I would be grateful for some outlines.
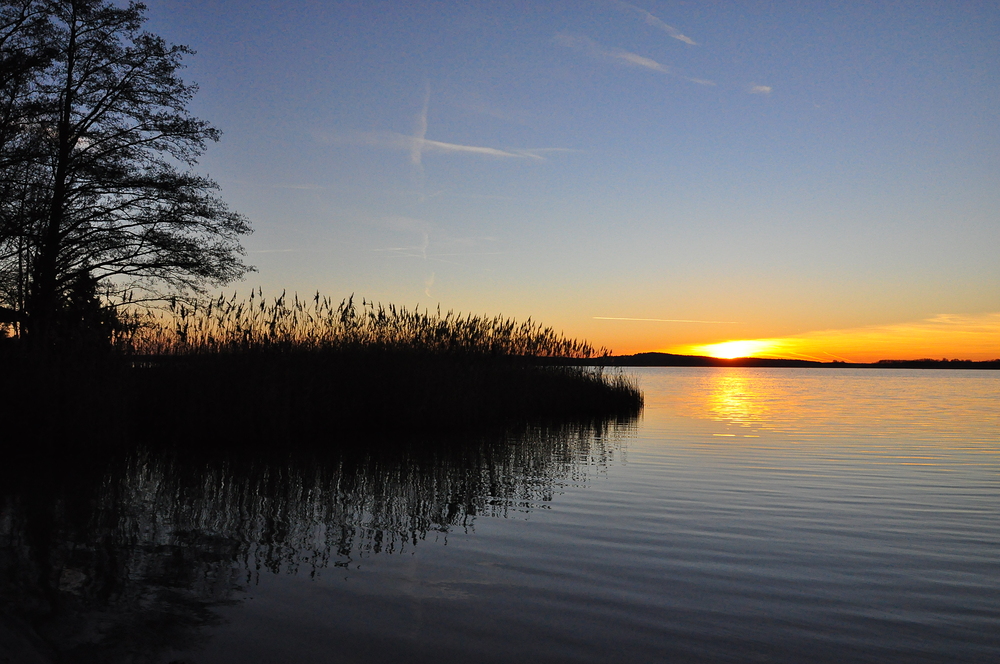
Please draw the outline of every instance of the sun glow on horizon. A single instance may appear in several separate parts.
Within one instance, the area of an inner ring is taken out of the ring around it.
[[[974,315],[941,314],[925,320],[899,324],[843,329],[813,331],[786,337],[728,341],[710,344],[674,346],[664,352],[729,359],[741,357],[759,357],[801,359],[820,361],[874,362],[883,359],[959,358],[983,361],[1000,358],[1000,312]]]
[[[778,345],[768,340],[734,340],[725,342],[694,347],[692,350],[697,354],[722,359],[759,356],[772,350]]]

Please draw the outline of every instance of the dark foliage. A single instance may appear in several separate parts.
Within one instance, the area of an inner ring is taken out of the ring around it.
[[[24,424],[30,437],[47,445],[96,448],[132,442],[175,441],[263,448],[278,442],[308,447],[329,445],[347,432],[363,432],[370,438],[507,428],[527,422],[576,422],[634,417],[642,407],[642,394],[620,371],[565,364],[597,355],[592,346],[530,321],[424,312],[346,300],[337,305],[318,296],[309,302],[281,297],[271,302],[223,300],[193,310],[178,305],[169,316],[133,317],[127,321],[89,321],[88,329],[109,331],[114,343],[102,353],[81,342],[74,352],[40,353],[11,339],[0,350],[0,367],[9,379],[0,386],[0,407],[9,409],[7,420]],[[83,292],[78,315],[92,315],[95,310]]]
[[[239,445],[247,449],[283,444],[317,448],[336,444],[348,433],[363,433],[371,439],[462,431],[500,430],[528,422],[588,421],[633,418],[642,407],[642,394],[626,377],[589,368],[552,366],[531,358],[445,355],[374,349],[276,354],[259,353],[180,356],[141,360],[118,355],[52,356],[6,352],[0,361],[6,380],[0,387],[5,422],[22,427],[21,441],[30,448],[95,448],[148,441],[189,442],[195,445]]]
[[[16,322],[18,331],[49,345],[61,345],[72,327],[87,326],[77,310],[81,283],[102,297],[101,304],[127,299],[126,294],[154,297],[228,282],[246,273],[238,237],[251,231],[245,218],[233,212],[215,195],[216,183],[188,170],[219,131],[189,114],[186,108],[197,88],[177,76],[188,50],[142,30],[145,6],[134,2],[123,8],[104,0],[5,0],[0,3],[0,61],[3,65],[0,96],[0,290],[5,320]]]

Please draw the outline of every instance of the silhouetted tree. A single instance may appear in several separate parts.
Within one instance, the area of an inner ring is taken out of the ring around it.
[[[0,318],[19,321],[26,336],[50,344],[64,331],[93,318],[80,315],[81,291],[90,307],[99,291],[109,298],[137,291],[141,298],[153,298],[230,282],[250,269],[241,260],[240,236],[250,232],[249,223],[216,196],[217,183],[188,170],[220,132],[207,123],[191,116],[186,108],[197,88],[178,77],[183,57],[192,51],[142,30],[145,6],[132,2],[124,9],[104,0],[0,0],[0,62],[4,64],[0,134],[0,288],[6,307]]]
[[[0,290],[3,300],[0,304],[12,305],[13,309],[6,307],[0,308],[0,323],[14,323],[22,317],[25,286],[22,263],[18,270],[17,259],[23,259],[23,230],[28,223],[29,209],[34,207],[32,182],[40,176],[33,163],[41,149],[39,132],[25,130],[35,124],[35,118],[44,110],[36,88],[45,71],[52,63],[55,53],[50,44],[51,32],[44,6],[35,0],[20,0],[0,3],[0,117],[0,260],[4,260],[0,274]]]

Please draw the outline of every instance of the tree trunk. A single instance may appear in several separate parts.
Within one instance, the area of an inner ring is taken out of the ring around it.
[[[34,263],[34,273],[28,302],[25,333],[31,343],[46,347],[56,340],[56,320],[60,304],[58,265],[61,248],[61,236],[67,193],[67,181],[73,145],[72,131],[72,113],[74,101],[74,80],[77,28],[75,4],[72,11],[69,33],[66,70],[57,134],[57,150],[52,195],[50,202],[48,218]]]

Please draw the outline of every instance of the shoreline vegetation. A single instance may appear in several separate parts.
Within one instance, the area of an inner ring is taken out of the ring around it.
[[[248,299],[220,298],[197,305],[174,303],[165,310],[123,311],[107,332],[105,345],[84,347],[70,339],[59,350],[32,351],[28,339],[2,339],[0,358],[6,379],[1,389],[8,410],[41,440],[68,444],[158,442],[272,447],[288,444],[325,445],[351,439],[356,433],[376,437],[441,435],[516,427],[531,423],[631,421],[641,412],[644,397],[634,381],[621,371],[594,365],[609,353],[535,322],[419,310],[348,299],[338,302],[318,295],[307,300],[284,296],[268,300],[258,291]]]

